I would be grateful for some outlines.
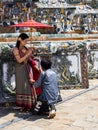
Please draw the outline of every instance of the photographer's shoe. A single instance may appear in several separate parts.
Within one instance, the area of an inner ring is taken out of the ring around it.
[[[49,113],[48,119],[51,119],[55,117],[56,115],[56,111],[55,110],[51,110]]]

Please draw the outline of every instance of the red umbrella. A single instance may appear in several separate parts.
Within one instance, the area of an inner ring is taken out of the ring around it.
[[[11,26],[14,27],[27,27],[40,28],[51,28],[52,26],[45,24],[32,20],[28,20],[28,21],[20,23],[13,25]]]
[[[28,20],[28,21],[20,23],[13,25],[10,26],[13,27],[30,27],[31,37],[32,39],[32,32],[33,28],[52,28],[52,26],[45,24],[32,20]]]

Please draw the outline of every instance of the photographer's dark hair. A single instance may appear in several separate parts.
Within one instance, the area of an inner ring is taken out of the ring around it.
[[[29,38],[29,36],[25,33],[21,33],[18,37],[16,44],[16,46],[19,50],[20,44],[20,40],[24,40]]]
[[[46,70],[51,68],[52,63],[51,60],[47,59],[42,59],[41,62],[41,67]]]

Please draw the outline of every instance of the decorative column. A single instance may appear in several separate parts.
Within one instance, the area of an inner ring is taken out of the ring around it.
[[[88,62],[87,57],[87,50],[85,46],[84,47],[80,53],[80,59],[81,65],[81,69],[82,83],[82,87],[84,88],[88,88],[89,87],[88,76],[88,65],[87,60]]]
[[[1,58],[0,60],[0,102],[3,102],[4,98],[3,83],[2,81],[3,75],[3,66]]]

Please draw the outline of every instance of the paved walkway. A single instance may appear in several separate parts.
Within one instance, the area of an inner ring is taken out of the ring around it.
[[[62,96],[65,100],[66,101],[62,103],[57,105],[57,114],[55,118],[53,119],[47,119],[46,117],[40,116],[35,116],[30,113],[28,113],[20,112],[17,107],[13,106],[13,107],[0,108],[0,129],[5,130],[14,130],[12,129],[19,130],[98,130],[98,88],[97,86],[98,82],[97,80],[93,80],[91,81],[90,82],[90,88],[89,92],[88,89],[84,90],[83,89],[71,90],[61,90],[61,94]],[[93,86],[96,85],[96,86],[94,89]]]

